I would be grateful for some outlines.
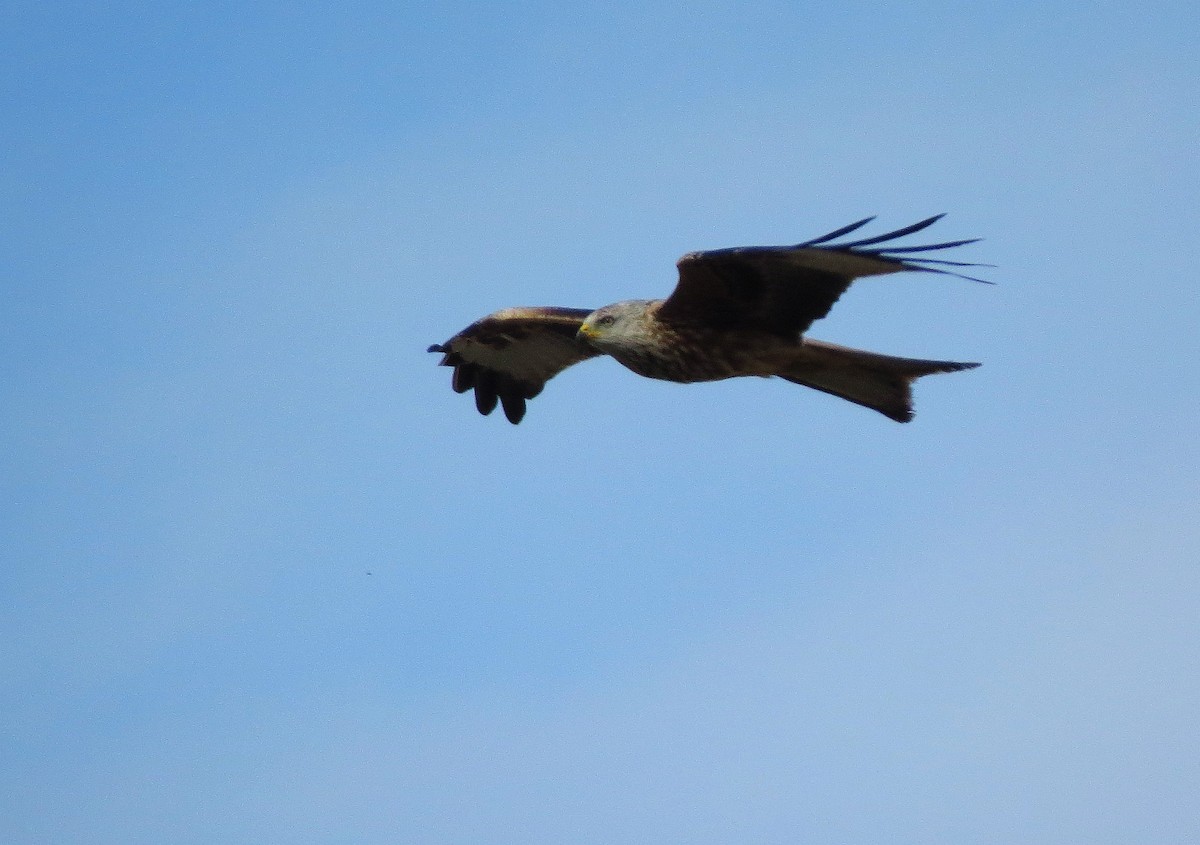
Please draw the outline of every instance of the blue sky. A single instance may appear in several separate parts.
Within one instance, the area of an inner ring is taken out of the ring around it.
[[[1200,784],[1200,447],[1196,439],[1200,297],[1191,258],[1200,216],[1198,11],[1182,3],[955,4],[637,3],[577,7],[531,4],[7,4],[0,42],[0,197],[1,491],[0,838],[11,843],[408,842],[420,843],[725,842],[1127,843],[1196,841]],[[996,264],[993,288],[944,277],[896,276],[859,282],[812,335],[892,354],[984,361],[981,370],[922,381],[911,426],[782,382],[747,380],[683,387],[636,378],[611,361],[589,361],[552,381],[519,427],[478,415],[425,350],[484,313],[512,304],[594,305],[669,292],[678,255],[693,249],[802,240],[871,213],[896,227],[944,210],[937,238],[986,237],[963,256]]]

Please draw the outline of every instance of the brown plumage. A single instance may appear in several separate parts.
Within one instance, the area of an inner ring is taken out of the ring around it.
[[[453,367],[452,389],[461,393],[474,388],[477,409],[486,416],[500,403],[508,420],[516,425],[524,416],[527,400],[536,396],[551,377],[577,362],[606,353],[639,375],[684,383],[744,376],[775,376],[847,399],[904,423],[912,418],[911,383],[923,375],[974,368],[976,363],[901,358],[846,348],[802,337],[813,321],[822,318],[856,278],[906,271],[941,273],[979,281],[949,268],[980,265],[927,258],[918,254],[966,245],[978,239],[960,240],[921,246],[882,247],[878,245],[924,229],[940,219],[941,214],[889,233],[847,243],[832,243],[870,222],[871,217],[793,247],[743,247],[691,253],[678,260],[679,281],[666,300],[630,300],[593,310],[543,307],[505,309],[476,321],[446,342],[428,348],[444,354],[440,364]]]

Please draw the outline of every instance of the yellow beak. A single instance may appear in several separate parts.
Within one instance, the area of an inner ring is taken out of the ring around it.
[[[587,340],[596,337],[598,333],[592,325],[582,324],[578,330],[577,336],[582,339]]]

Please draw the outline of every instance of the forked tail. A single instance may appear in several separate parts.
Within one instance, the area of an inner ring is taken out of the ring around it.
[[[929,374],[958,371],[978,367],[979,363],[925,360],[888,356],[805,339],[796,358],[776,374],[786,380],[832,394],[877,411],[898,422],[907,422],[913,418],[911,386],[916,379]]]

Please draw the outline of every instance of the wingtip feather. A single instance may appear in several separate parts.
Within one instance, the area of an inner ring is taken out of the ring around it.
[[[905,227],[873,237],[839,245],[838,248],[847,249],[860,247],[895,239],[924,230],[944,217],[947,213],[940,213]]]
[[[866,225],[876,219],[876,215],[872,215],[823,235],[798,245],[800,247],[809,247],[825,243],[855,231]]]
[[[981,238],[970,238],[933,244],[896,247],[885,247],[876,251],[883,253],[907,253],[942,250],[975,243],[984,240]]]

